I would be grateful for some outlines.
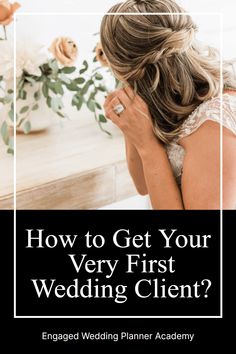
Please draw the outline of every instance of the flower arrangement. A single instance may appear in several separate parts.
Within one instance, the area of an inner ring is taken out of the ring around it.
[[[0,0],[0,25],[2,25],[4,30],[4,38],[7,39],[6,32],[6,26],[10,24],[13,20],[13,16],[15,12],[20,6],[20,4],[19,3],[15,3],[11,4],[8,0]]]
[[[105,96],[109,91],[106,82],[105,76],[109,74],[114,83],[114,89],[119,83],[114,78],[110,70],[105,56],[99,43],[93,50],[94,54],[93,60],[91,64],[86,60],[84,60],[81,68],[77,69],[75,63],[78,57],[79,50],[77,45],[74,40],[68,37],[60,37],[55,39],[47,50],[43,47],[34,43],[26,44],[17,43],[16,54],[16,98],[17,102],[16,115],[16,127],[21,129],[27,135],[31,130],[31,124],[30,117],[32,112],[36,111],[40,108],[39,101],[44,100],[48,108],[54,112],[59,118],[68,118],[66,111],[64,101],[64,97],[70,97],[70,105],[74,107],[79,111],[84,106],[94,114],[95,119],[101,130],[109,135],[112,135],[102,125],[107,122],[100,104],[101,96]],[[20,6],[16,3],[12,5],[7,0],[0,0],[0,22],[4,27],[4,37],[0,44],[0,50],[2,54],[0,60],[0,103],[7,107],[7,116],[1,124],[1,135],[3,140],[8,147],[8,152],[13,154],[13,140],[10,126],[13,125],[14,116],[13,91],[13,55],[12,44],[7,39],[5,26],[11,23],[13,14]],[[31,100],[28,99],[30,94]]]
[[[13,90],[9,89],[5,93],[6,86],[4,81],[9,79],[12,74],[12,58],[11,60],[10,67],[7,58],[12,55],[13,52],[7,42],[7,35],[6,26],[10,25],[13,20],[13,16],[15,12],[20,6],[20,4],[16,2],[12,4],[7,0],[0,0],[0,24],[3,29],[3,37],[0,36],[1,54],[1,60],[3,63],[0,68],[0,104],[9,104],[11,108],[9,114],[9,118],[13,121],[14,114],[12,114],[13,110]],[[9,135],[9,131],[7,123],[4,120],[1,125],[0,132],[4,142],[8,147],[8,152],[13,154],[13,137]]]

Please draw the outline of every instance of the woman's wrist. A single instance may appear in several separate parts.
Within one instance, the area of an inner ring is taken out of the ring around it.
[[[134,153],[135,155],[138,154],[138,152],[135,145],[134,145],[126,135],[124,135],[125,140],[126,150],[128,153],[133,155]]]
[[[143,161],[144,160],[148,160],[152,158],[153,158],[153,154],[166,154],[166,152],[164,146],[158,141],[156,137],[150,139],[144,144],[136,147],[139,154]]]

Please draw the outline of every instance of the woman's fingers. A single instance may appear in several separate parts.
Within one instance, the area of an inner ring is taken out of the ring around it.
[[[118,105],[119,103],[120,105],[120,102],[118,98],[117,97],[113,97],[106,106],[104,105],[105,114],[107,115],[108,111],[113,110],[114,110],[114,107]]]
[[[115,91],[111,93],[110,93],[105,100],[104,104],[103,106],[105,110],[106,108],[109,104],[116,96],[116,92]]]
[[[122,90],[117,91],[117,95],[116,95],[119,99],[121,104],[125,107],[123,108],[128,108],[130,106],[131,102],[131,100],[127,94],[124,89],[120,89]]]
[[[127,94],[132,102],[136,101],[135,102],[135,104],[143,104],[144,102],[142,98],[136,93],[135,92],[130,86],[126,86],[128,87],[125,87],[126,94]]]
[[[107,118],[109,119],[115,124],[119,126],[119,121],[120,117],[112,110],[109,110],[107,113]]]
[[[138,103],[143,104],[145,103],[143,99],[136,93],[135,92],[130,86],[126,86],[128,87],[125,87],[125,90],[127,94],[133,102],[134,100],[135,99]]]
[[[117,105],[121,103],[118,97],[114,97],[111,101],[110,104],[111,108],[113,108]]]
[[[126,86],[124,89],[124,92],[125,90],[127,96],[129,97],[132,102],[136,96],[134,91],[130,86]]]
[[[115,113],[115,107],[120,104],[124,106],[125,109],[124,114],[125,116],[126,110],[126,109],[132,106],[132,103],[135,103],[135,106],[133,106],[133,112],[135,115],[135,111],[139,112],[140,116],[142,116],[146,118],[148,118],[148,116],[145,112],[146,105],[145,103],[139,95],[135,94],[134,90],[129,86],[126,87],[122,89],[118,90],[117,90],[108,95],[108,96],[105,101],[104,106],[105,116],[118,126],[121,124],[121,117],[119,116],[122,116],[123,112],[119,115]]]
[[[145,103],[141,97],[139,95],[135,94],[134,90],[129,86],[126,86],[125,88],[118,90],[115,91],[109,94],[105,101],[104,106],[104,108],[105,110],[114,99],[116,97],[118,98],[120,102],[118,102],[118,104],[120,103],[126,108],[136,99],[139,104],[143,104]]]
[[[120,89],[120,90],[115,91],[108,95],[108,96],[105,101],[104,105],[104,109],[106,109],[108,107],[115,97],[117,97],[122,105],[126,108],[131,104],[131,99],[124,89]]]

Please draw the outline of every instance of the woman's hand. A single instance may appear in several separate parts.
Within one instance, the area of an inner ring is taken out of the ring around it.
[[[105,114],[110,119],[121,129],[125,136],[126,140],[134,146],[140,159],[138,163],[136,158],[135,168],[129,163],[131,171],[137,187],[144,194],[148,192],[154,209],[183,209],[181,195],[177,185],[164,147],[154,135],[150,113],[146,104],[139,96],[134,94],[133,90],[129,86],[124,89],[118,90],[108,96],[104,105]],[[124,105],[125,110],[118,116],[114,111],[114,107],[120,104]],[[141,178],[137,171],[143,171]],[[132,158],[128,159],[132,162]]]
[[[147,149],[150,144],[157,144],[159,145],[153,131],[153,127],[149,110],[146,104],[141,97],[134,93],[134,91],[129,87],[127,87],[116,91],[110,94],[106,99],[104,106],[105,113],[106,117],[119,127],[124,134],[132,144],[136,147],[138,151],[145,149]],[[120,104],[125,108],[123,112],[119,115],[114,111],[114,107]]]

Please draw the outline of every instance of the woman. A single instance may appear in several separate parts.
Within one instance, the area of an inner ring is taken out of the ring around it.
[[[101,26],[101,43],[108,63],[115,76],[124,83],[124,88],[116,91],[108,96],[104,105],[106,116],[121,129],[125,137],[128,167],[137,189],[141,195],[149,194],[154,209],[220,209],[220,148],[221,96],[223,111],[222,127],[223,155],[223,209],[236,209],[236,79],[233,73],[233,63],[225,63],[221,80],[220,65],[216,51],[209,47],[202,47],[195,39],[196,26],[189,15],[185,14],[183,9],[172,0],[129,0],[112,7],[109,12],[116,14],[104,16]],[[155,15],[132,15],[132,13],[166,13]],[[123,16],[118,13],[128,13]],[[170,13],[181,13],[176,15]]]

